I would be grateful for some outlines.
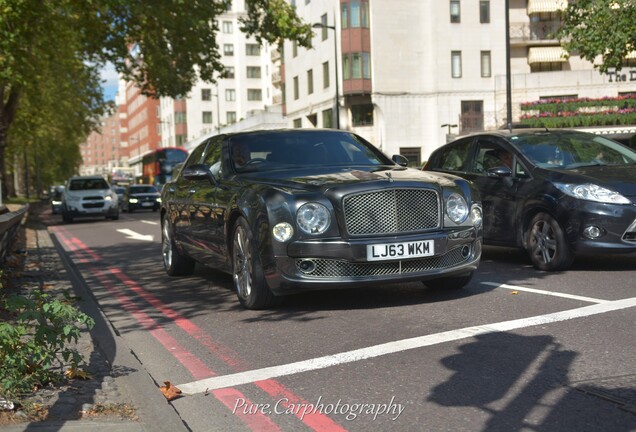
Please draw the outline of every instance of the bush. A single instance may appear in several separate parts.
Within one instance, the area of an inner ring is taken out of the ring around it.
[[[66,292],[64,300],[54,299],[49,295],[40,291],[35,291],[28,296],[12,295],[4,299],[4,308],[12,317],[11,322],[0,322],[0,396],[4,398],[18,398],[61,377],[64,364],[76,369],[83,359],[77,350],[68,346],[71,343],[76,343],[80,334],[80,326],[85,325],[91,329],[95,320],[80,311],[70,303],[70,296]]]

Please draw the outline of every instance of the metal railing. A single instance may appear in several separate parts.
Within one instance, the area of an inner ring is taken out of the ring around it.
[[[18,231],[21,222],[27,213],[28,204],[16,211],[0,214],[0,263],[3,263],[6,255],[10,246]]]

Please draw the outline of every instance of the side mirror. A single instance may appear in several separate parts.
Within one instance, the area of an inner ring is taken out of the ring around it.
[[[181,172],[181,176],[188,180],[196,181],[201,180],[209,180],[213,184],[217,185],[217,180],[206,165],[202,164],[195,164],[186,168]]]
[[[488,169],[486,172],[488,177],[494,178],[498,178],[511,177],[512,173],[511,169],[505,166],[498,166]]]
[[[392,156],[392,160],[397,164],[403,167],[406,167],[408,164],[408,159],[401,155],[397,154]]]

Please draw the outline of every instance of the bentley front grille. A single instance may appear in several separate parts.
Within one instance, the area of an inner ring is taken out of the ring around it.
[[[440,210],[439,197],[436,191],[429,189],[403,188],[405,189],[388,189],[345,196],[343,202],[344,214],[347,230],[350,235],[388,234],[414,232],[438,228],[440,224]]]
[[[462,253],[462,246],[449,251],[445,254],[437,256],[416,259],[397,261],[356,263],[347,261],[331,259],[314,259],[310,260],[315,264],[315,269],[307,276],[318,278],[359,277],[393,275],[418,273],[433,270],[453,267],[469,261],[473,255],[469,253],[465,257]],[[296,259],[296,265],[297,269],[302,272],[300,265],[308,259]]]

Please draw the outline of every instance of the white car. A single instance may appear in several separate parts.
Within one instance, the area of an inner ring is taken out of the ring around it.
[[[102,176],[77,176],[69,179],[66,186],[62,199],[62,214],[64,222],[68,223],[72,223],[75,217],[105,217],[116,221],[119,217],[119,201],[117,195],[111,188],[107,181]]]

